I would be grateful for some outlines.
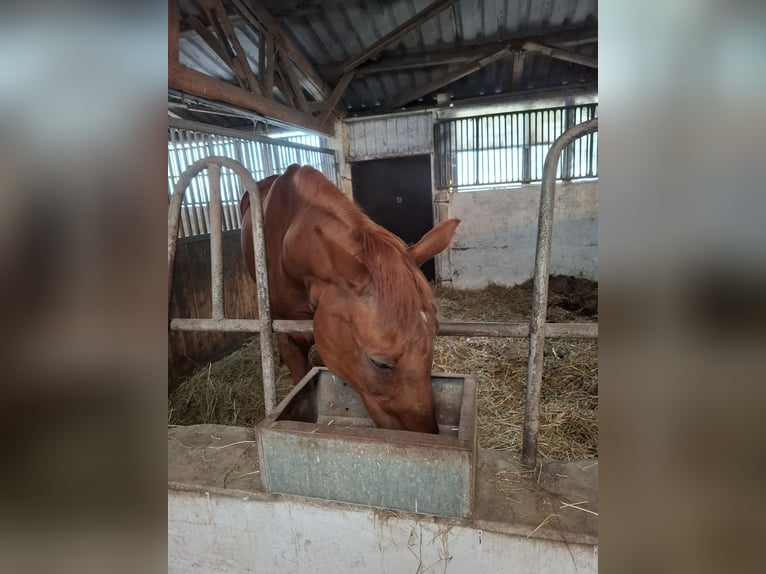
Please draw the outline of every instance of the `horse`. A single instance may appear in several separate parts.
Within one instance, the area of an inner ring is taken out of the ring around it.
[[[296,385],[310,370],[309,351],[314,342],[325,366],[356,389],[374,423],[382,428],[438,434],[431,380],[434,341],[438,328],[437,309],[433,293],[419,266],[447,248],[461,220],[451,219],[438,224],[409,248],[400,238],[372,221],[367,215],[320,172],[309,166],[291,165],[282,176],[272,176],[258,182],[264,214],[264,234],[272,318],[298,321],[313,319],[313,335],[278,333],[277,340],[279,352]],[[250,275],[255,281],[255,268],[249,200],[246,192],[240,203],[242,218],[241,244],[243,256]]]

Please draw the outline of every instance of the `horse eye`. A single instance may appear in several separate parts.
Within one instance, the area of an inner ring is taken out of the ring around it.
[[[384,371],[393,369],[393,364],[388,362],[383,359],[378,358],[368,357],[371,364],[375,367],[380,370],[384,370]]]

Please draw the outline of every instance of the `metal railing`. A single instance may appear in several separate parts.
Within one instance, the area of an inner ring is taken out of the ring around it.
[[[537,462],[537,456],[539,425],[539,411],[543,370],[544,348],[547,326],[546,322],[549,272],[550,263],[555,195],[556,172],[562,150],[574,140],[595,132],[598,128],[598,119],[592,119],[569,129],[556,139],[546,158],[542,179],[538,223],[538,229],[533,287],[533,307],[529,327],[529,355],[525,407],[524,431],[522,449],[522,465],[534,468]]]
[[[338,177],[336,155],[333,149],[308,145],[285,139],[276,139],[184,120],[168,119],[168,194],[172,194],[175,185],[184,171],[195,162],[210,156],[228,157],[243,165],[257,181],[271,175],[281,173],[291,164],[311,165],[320,171],[331,181],[338,184]],[[190,180],[190,190],[184,197],[180,222],[180,237],[186,237],[209,234],[210,230],[210,214],[208,208],[210,189],[208,179],[200,175]],[[222,166],[220,184],[224,230],[235,230],[241,228],[241,216],[239,210],[239,199],[242,193],[239,179],[231,169]]]
[[[207,169],[210,194],[211,289],[212,315],[210,331],[232,331],[231,319],[225,319],[223,293],[222,206],[220,190],[220,176],[222,166],[232,170],[239,178],[249,196],[252,222],[259,317],[257,328],[251,331],[262,333],[260,338],[265,407],[267,415],[276,407],[276,382],[268,279],[263,232],[263,217],[259,188],[247,168],[237,161],[224,157],[211,156],[197,160],[185,170],[174,187],[171,195],[168,216],[168,309],[171,309],[173,273],[183,198],[191,182],[202,170]],[[194,321],[193,319],[177,318],[171,320],[170,330],[183,330],[185,321]]]
[[[570,127],[597,117],[598,107],[596,103],[496,114],[438,121],[434,127],[435,155],[434,161],[436,185],[439,189],[466,190],[541,181],[545,159],[554,141]],[[593,178],[598,176],[597,156],[598,140],[595,132],[587,138],[570,143],[563,152],[563,160],[556,166],[557,179],[571,180]]]

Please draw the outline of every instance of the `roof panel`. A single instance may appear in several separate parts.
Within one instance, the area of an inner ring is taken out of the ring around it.
[[[526,36],[571,30],[594,29],[597,22],[597,0],[460,0],[386,48],[377,58],[381,59],[485,43],[512,41]],[[394,0],[386,3],[367,0],[263,0],[263,4],[275,15],[283,31],[323,75],[330,86],[338,80],[329,70],[355,56],[436,0]],[[378,113],[418,86],[425,85],[462,65],[454,64],[409,68],[356,76],[342,98],[342,106],[354,113]],[[552,59],[546,55],[528,52],[519,89],[552,88],[597,81],[597,69]],[[507,57],[437,90],[451,93],[455,100],[511,92],[514,58]],[[180,41],[182,63],[233,83],[234,75],[213,51],[196,35],[186,35]],[[258,58],[258,36],[241,20],[236,26],[238,36],[256,73]],[[589,45],[568,45],[565,49],[589,56],[597,57],[597,42]],[[422,97],[422,102],[433,103],[435,92]]]

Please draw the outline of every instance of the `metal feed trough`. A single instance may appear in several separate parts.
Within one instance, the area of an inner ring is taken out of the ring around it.
[[[469,518],[473,508],[477,455],[475,380],[467,375],[433,374],[432,379],[439,435],[376,428],[355,389],[325,368],[314,368],[256,429],[262,484],[270,491],[457,518]]]

